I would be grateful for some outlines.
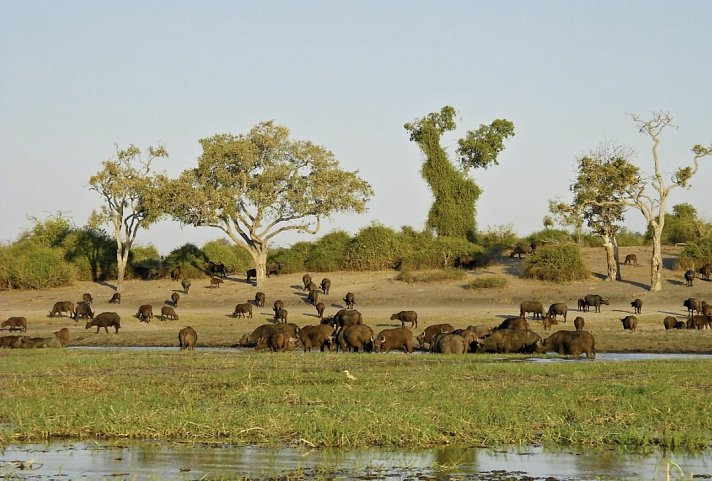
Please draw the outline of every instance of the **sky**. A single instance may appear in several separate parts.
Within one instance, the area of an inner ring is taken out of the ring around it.
[[[222,133],[243,134],[260,121],[271,120],[288,127],[293,138],[312,141],[332,151],[345,170],[356,170],[376,191],[366,214],[339,214],[322,223],[321,235],[340,228],[352,233],[376,221],[396,229],[406,225],[422,230],[433,198],[420,172],[424,157],[402,125],[449,105],[457,109],[457,130],[444,136],[441,143],[453,155],[458,137],[499,117],[515,124],[515,136],[507,140],[498,165],[470,173],[483,191],[476,205],[479,230],[509,225],[521,236],[540,230],[551,199],[570,200],[576,157],[607,141],[626,146],[637,152],[633,160],[645,173],[652,170],[651,140],[637,130],[630,114],[648,118],[657,110],[671,113],[675,127],[665,130],[660,148],[665,175],[691,163],[693,144],[712,145],[712,1],[421,1],[413,0],[307,1],[71,1],[0,0],[0,242],[11,242],[33,225],[32,218],[44,220],[59,212],[79,226],[85,225],[91,212],[103,205],[99,195],[89,189],[88,180],[119,147],[164,144],[171,156],[153,166],[172,177],[198,164],[199,139]],[[163,255],[188,242],[199,244],[226,236],[218,229],[185,227],[167,220],[138,233],[138,244],[154,244]],[[690,190],[675,189],[667,206],[689,201],[704,220],[712,221],[712,158],[704,159]],[[628,211],[625,226],[642,232],[646,225],[640,211]],[[277,246],[316,238],[294,234],[275,238]]]

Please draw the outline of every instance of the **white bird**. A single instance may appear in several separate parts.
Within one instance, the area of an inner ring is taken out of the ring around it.
[[[342,371],[345,373],[347,378],[350,380],[354,381],[358,379],[347,370]]]

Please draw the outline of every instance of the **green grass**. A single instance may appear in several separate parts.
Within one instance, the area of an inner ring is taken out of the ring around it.
[[[481,445],[529,444],[533,443],[703,448],[711,446],[712,422],[709,412],[710,373],[708,361],[586,362],[546,363],[494,362],[493,356],[379,355],[304,353],[127,352],[93,352],[65,350],[4,351],[0,372],[0,444],[61,438],[150,438],[190,442],[280,445],[286,443],[340,447],[376,445],[423,447],[446,444]],[[344,368],[359,378],[348,382]]]
[[[485,289],[502,288],[506,287],[507,283],[507,279],[502,277],[496,276],[489,276],[483,277],[476,278],[471,281],[466,285],[467,289],[476,290]]]
[[[414,283],[424,283],[448,281],[459,280],[465,279],[467,275],[464,271],[457,269],[428,270],[426,271],[413,271],[405,269],[398,275],[397,280],[405,282],[409,284]]]

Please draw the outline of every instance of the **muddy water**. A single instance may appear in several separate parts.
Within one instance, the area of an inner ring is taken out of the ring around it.
[[[521,447],[502,450],[451,447],[422,451],[375,449],[343,450],[317,450],[289,447],[279,449],[221,446],[193,446],[147,442],[131,442],[120,444],[106,444],[90,442],[11,446],[0,451],[0,479],[55,480],[133,480],[262,479],[297,479],[442,480],[464,479],[495,481],[520,481],[620,480],[712,479],[712,452],[688,453],[672,453],[654,452],[645,454],[606,450],[577,451],[536,447]]]

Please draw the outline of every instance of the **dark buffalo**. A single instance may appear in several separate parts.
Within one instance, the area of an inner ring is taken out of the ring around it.
[[[407,353],[413,352],[414,340],[413,332],[409,329],[401,326],[400,328],[388,329],[381,331],[375,338],[375,343],[374,347],[376,352],[388,352],[399,349],[403,349]]]
[[[173,292],[171,296],[171,301],[173,305],[173,307],[177,307],[178,302],[180,298],[179,294],[177,292]]]
[[[307,298],[307,299],[310,304],[314,306],[318,303],[318,300],[320,291],[316,289],[313,289],[309,291]]]
[[[524,318],[527,312],[533,313],[533,319],[543,319],[545,313],[544,308],[541,302],[537,301],[525,301],[520,304],[520,317]]]
[[[435,353],[450,354],[463,354],[469,351],[469,343],[462,335],[451,333],[443,333],[435,337],[432,344],[431,352]]]
[[[693,315],[688,319],[687,324],[687,329],[696,329],[700,330],[706,328],[710,326],[710,322],[712,322],[712,319],[706,316],[700,315]]]
[[[566,304],[561,302],[559,303],[555,303],[550,305],[548,312],[549,317],[556,320],[557,315],[562,315],[565,323],[567,319],[567,314],[568,308]]]
[[[188,326],[181,329],[178,334],[179,346],[181,351],[186,350],[193,350],[197,343],[197,333],[192,327]]]
[[[475,352],[496,353],[531,353],[535,351],[537,343],[541,341],[541,337],[533,331],[505,329],[495,331],[490,335],[475,340],[474,344]]]
[[[583,318],[579,316],[574,319],[574,326],[577,332],[578,331],[582,331],[584,330],[585,322],[584,318]]]
[[[334,333],[334,329],[332,325],[320,324],[318,325],[312,325],[301,327],[298,333],[298,337],[306,352],[318,347],[323,353],[326,348],[330,348],[334,341],[333,337]]]
[[[89,304],[84,301],[77,303],[73,317],[76,323],[80,318],[84,319],[88,319],[93,318],[94,314]]]
[[[275,312],[275,322],[280,323],[287,323],[288,314],[288,310],[281,308],[283,309],[277,309]]]
[[[544,318],[542,322],[543,328],[546,332],[546,330],[550,330],[552,325],[558,325],[558,321],[554,318],[550,316],[548,316]]]
[[[355,296],[352,292],[348,292],[342,300],[346,303],[347,309],[354,309],[355,301]]]
[[[276,300],[273,305],[273,311],[275,311],[275,312],[280,309],[282,309],[285,307],[284,302],[280,300]]]
[[[678,321],[675,317],[671,316],[668,316],[664,318],[663,323],[665,329],[668,330],[673,329],[675,325]]]
[[[120,304],[121,302],[121,294],[119,293],[114,293],[111,298],[108,302],[112,304]]]
[[[403,326],[400,327],[404,327],[406,322],[410,323],[412,328],[417,328],[418,323],[417,320],[417,312],[412,310],[408,311],[402,311],[395,313],[391,315],[390,320],[399,320]]]
[[[102,312],[86,323],[85,328],[86,329],[93,327],[97,327],[97,334],[102,326],[108,335],[108,327],[115,327],[115,332],[117,335],[120,328],[120,318],[118,314],[114,312]]]
[[[685,283],[686,281],[686,286],[691,287],[693,287],[693,282],[696,276],[696,272],[693,270],[688,270],[684,273]]]
[[[318,315],[319,319],[323,319],[323,314],[325,310],[326,306],[324,302],[318,302],[315,307],[317,312],[317,317]]]
[[[314,290],[319,290],[319,286],[318,286],[312,281],[311,280],[305,288],[306,292],[310,292]]]
[[[687,327],[687,323],[684,321],[677,321],[673,327],[673,329],[686,329]]]
[[[249,303],[238,303],[236,306],[232,315],[233,318],[242,317],[246,317],[253,318],[252,311],[252,304],[248,302]]]
[[[468,332],[471,332],[474,336],[474,338],[483,337],[492,333],[494,329],[488,326],[484,325],[471,325],[464,329],[455,329],[449,332],[463,336]]]
[[[309,285],[312,281],[312,277],[308,274],[304,274],[302,278],[304,289],[307,290]]]
[[[53,332],[54,336],[58,339],[63,346],[66,346],[69,342],[70,340],[69,331],[67,328],[63,328]]]
[[[584,298],[585,303],[589,308],[594,307],[594,312],[600,313],[600,307],[602,304],[609,305],[609,299],[596,294],[587,294]]]
[[[184,293],[187,295],[191,286],[191,281],[187,279],[184,279],[181,281],[181,285]]]
[[[515,317],[511,318],[508,318],[501,322],[500,325],[495,328],[495,330],[507,329],[522,330],[530,330],[530,327],[527,321],[522,317]]]
[[[536,345],[536,352],[555,352],[561,355],[578,356],[584,352],[588,358],[595,357],[595,342],[593,337],[590,332],[584,331],[557,331]]]
[[[266,273],[267,277],[269,277],[274,274],[274,275],[278,275],[281,273],[282,267],[282,263],[278,262],[274,263],[271,263],[267,264],[266,269]],[[256,277],[256,273],[255,271],[255,276],[253,277]]]
[[[176,266],[171,270],[170,275],[171,279],[174,281],[178,281],[181,277],[182,273],[182,269],[181,266]]]
[[[55,315],[59,315],[61,318],[63,312],[68,312],[70,317],[74,317],[74,303],[66,301],[61,301],[55,303],[52,309],[49,314],[49,317],[55,317]]]
[[[255,295],[255,303],[257,307],[264,307],[265,305],[266,300],[266,296],[264,292],[258,291]]]
[[[513,259],[516,255],[520,259],[521,259],[522,255],[529,255],[532,253],[534,249],[529,245],[517,245],[512,251],[509,257]]]
[[[341,327],[346,327],[356,325],[364,323],[360,312],[356,310],[351,310],[343,309],[334,314],[333,320],[336,326]]]
[[[268,338],[273,332],[283,332],[288,339],[297,338],[300,329],[296,324],[288,323],[283,324],[264,324],[257,327],[251,334],[242,336],[238,344],[246,347],[255,345],[260,338]]]
[[[328,278],[323,278],[321,281],[320,286],[321,284],[322,292],[326,295],[328,295],[330,290],[331,284],[331,280]]]
[[[276,352],[280,351],[285,352],[288,348],[289,340],[285,333],[281,331],[272,332],[268,337],[262,337],[258,339],[255,346],[255,350],[259,350],[269,348],[271,352]]]
[[[92,304],[93,300],[93,298],[90,293],[84,293],[82,296],[82,301],[90,305]]]
[[[629,254],[625,256],[624,265],[631,265],[638,266],[637,255],[635,254]]]
[[[700,267],[698,271],[703,279],[705,280],[709,280],[711,275],[712,275],[712,263],[707,263]]]
[[[215,275],[225,278],[227,273],[224,263],[216,263],[209,260],[207,268],[207,274],[212,276]]]
[[[425,346],[425,342],[432,346],[432,341],[435,336],[439,334],[444,333],[452,332],[454,328],[451,324],[445,323],[443,324],[438,324],[429,326],[416,338],[420,345],[422,350]]]
[[[216,287],[219,288],[221,283],[225,282],[220,278],[216,277],[211,277],[210,282],[210,287],[212,288]]]
[[[373,330],[369,326],[362,324],[355,325],[341,328],[337,337],[337,341],[342,351],[357,352],[360,350],[367,352],[372,352],[374,345],[374,339]]]
[[[579,298],[577,302],[577,307],[578,311],[582,311],[584,312],[589,310],[588,306],[583,298]]]
[[[10,332],[14,331],[27,332],[27,321],[25,317],[11,317],[4,321],[3,321],[0,327],[3,329],[7,328]]]
[[[635,308],[634,309],[634,313],[637,314],[641,314],[643,301],[641,299],[637,298],[631,302],[631,307]]]
[[[702,301],[698,299],[694,298],[688,298],[683,302],[683,306],[688,309],[688,317],[694,315],[696,311],[699,314],[702,310]]]
[[[149,323],[153,317],[152,306],[153,305],[147,304],[145,305],[141,305],[138,310],[135,316],[142,322]]]
[[[246,282],[250,283],[251,281],[251,279],[256,279],[257,277],[257,270],[253,268],[254,269],[248,269],[246,272]]]
[[[177,314],[173,308],[169,306],[162,306],[161,311],[160,319],[161,321],[165,321],[166,319],[179,320],[179,318]]]
[[[638,320],[637,317],[633,316],[626,316],[621,320],[624,330],[632,330],[630,331],[636,330]]]

